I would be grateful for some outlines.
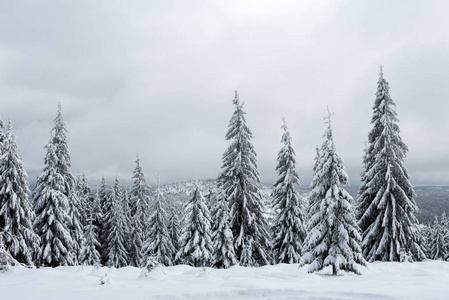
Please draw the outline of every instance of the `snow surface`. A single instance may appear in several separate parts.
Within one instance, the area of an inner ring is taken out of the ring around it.
[[[370,263],[361,276],[350,274],[343,276],[326,275],[330,270],[316,274],[307,274],[307,267],[298,268],[297,264],[283,264],[252,268],[236,266],[223,270],[208,268],[195,268],[184,265],[169,267],[157,267],[145,278],[140,268],[126,267],[118,269],[85,267],[66,267],[31,269],[16,267],[0,275],[0,283],[1,299],[28,299],[39,300],[64,299],[68,300],[77,299],[109,299],[243,299],[323,299],[327,300],[360,299],[449,299],[449,263],[441,261],[427,261],[414,263]]]

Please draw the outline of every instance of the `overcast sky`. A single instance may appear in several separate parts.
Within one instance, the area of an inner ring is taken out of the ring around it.
[[[130,186],[137,153],[149,183],[155,183],[155,174],[160,173],[162,183],[200,178],[215,178],[220,171],[222,155],[229,144],[224,138],[233,109],[232,100],[236,89],[245,104],[248,125],[255,136],[252,141],[258,156],[259,171],[263,182],[272,183],[276,177],[275,169],[277,154],[281,147],[281,115],[285,116],[297,155],[297,169],[304,187],[309,186],[316,146],[321,144],[325,127],[322,118],[326,113],[326,104],[332,112],[335,143],[354,186],[359,184],[364,144],[369,133],[380,63],[384,66],[384,76],[391,86],[390,93],[396,104],[402,138],[409,148],[406,163],[414,185],[449,184],[449,87],[449,1],[131,1],[0,1],[0,116],[13,121],[20,150],[32,183],[44,168],[45,147],[60,101],[67,127],[73,174],[85,172],[90,182],[97,183],[103,174],[109,182],[116,176]]]

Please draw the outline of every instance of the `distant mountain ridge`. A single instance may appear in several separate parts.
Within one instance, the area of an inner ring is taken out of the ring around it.
[[[421,223],[425,224],[432,223],[435,216],[440,216],[444,212],[449,213],[449,186],[419,186],[414,187],[416,195],[415,200],[419,208],[419,211],[416,216]],[[182,211],[182,206],[189,198],[193,193],[198,183],[199,187],[204,196],[208,195],[209,191],[215,189],[215,180],[209,179],[211,180],[204,180],[180,182],[170,184],[162,185],[161,188],[168,202],[175,207],[178,211]],[[262,194],[264,198],[264,202],[269,211],[266,213],[271,213],[269,203],[270,205],[270,197],[272,186],[267,184],[262,183],[261,186]],[[346,189],[351,196],[355,199],[357,194],[358,188],[356,187],[346,187]],[[299,187],[299,191],[301,195],[306,196],[310,192],[308,188]]]

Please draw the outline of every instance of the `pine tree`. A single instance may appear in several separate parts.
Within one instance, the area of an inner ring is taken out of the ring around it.
[[[133,177],[134,181],[130,196],[130,215],[133,223],[130,234],[130,261],[131,265],[136,267],[140,266],[143,257],[142,250],[144,235],[147,230],[146,226],[146,222],[149,215],[150,197],[150,189],[147,183],[141,166],[139,157],[136,158],[136,167],[133,173]]]
[[[299,184],[299,176],[295,169],[296,162],[295,153],[292,147],[290,134],[285,123],[285,119],[283,119],[283,124],[282,128],[284,131],[281,141],[285,144],[278,154],[278,164],[276,168],[279,178],[274,185],[272,194],[273,204],[273,209],[279,213],[275,217],[273,228],[274,237],[273,242],[273,251],[276,263],[296,263],[300,262],[302,244],[306,236],[304,209],[303,202],[296,188]]]
[[[82,173],[77,176],[75,183],[75,191],[78,198],[80,206],[79,205],[80,222],[83,227],[90,223],[90,214],[92,213],[92,209],[94,200],[92,196],[92,191],[89,185],[88,180],[85,174],[86,173]]]
[[[447,217],[445,212],[443,212],[441,218],[441,226],[443,231],[444,243],[444,251],[446,255],[443,258],[444,260],[449,261],[449,220]]]
[[[100,264],[100,254],[97,250],[100,248],[100,244],[98,241],[98,229],[94,223],[95,219],[95,215],[92,206],[90,210],[92,211],[88,212],[88,217],[86,221],[87,223],[84,228],[84,234],[81,246],[79,258],[79,263],[84,265],[88,265],[99,266]]]
[[[225,196],[222,190],[218,186],[217,182],[215,182],[215,188],[210,187],[209,192],[206,198],[206,204],[209,210],[212,222],[211,223],[211,230],[213,236],[220,226],[221,220],[221,216],[219,216],[219,212],[221,209],[222,202],[225,201]],[[227,216],[228,220],[227,221],[230,229],[230,225],[229,206],[227,203]],[[232,246],[234,239],[232,236]],[[234,254],[236,252],[233,250]]]
[[[55,154],[57,158],[57,162],[56,165],[59,173],[62,177],[64,184],[64,193],[68,199],[68,207],[70,223],[69,227],[73,242],[73,249],[72,247],[74,261],[72,263],[77,264],[77,259],[83,234],[82,216],[81,211],[82,210],[80,200],[75,191],[75,179],[69,170],[71,166],[71,159],[68,148],[67,133],[67,129],[62,114],[62,108],[59,102],[57,115],[54,121],[54,126],[52,130],[52,138],[51,142],[55,145]]]
[[[111,227],[110,226],[110,218],[113,207],[113,203],[109,201],[109,188],[106,183],[104,176],[103,175],[100,185],[100,187],[97,193],[96,201],[100,208],[101,212],[102,213],[96,216],[98,218],[96,221],[100,233],[99,237],[99,241],[101,246],[101,263],[104,265],[108,262],[108,244],[107,242]]]
[[[175,251],[167,226],[168,220],[165,208],[165,198],[164,198],[158,181],[155,199],[154,202],[153,213],[149,218],[147,224],[148,231],[146,239],[143,245],[143,256],[145,262],[150,257],[154,255],[159,263],[166,266],[170,266],[173,265],[173,258]]]
[[[214,228],[213,233],[212,240],[213,238],[214,257],[213,266],[217,268],[228,268],[238,263],[236,257],[234,249],[233,241],[234,239],[230,228],[229,219],[229,211],[227,202],[224,200],[217,203],[214,215],[215,222],[213,228]]]
[[[67,133],[67,128],[64,121],[62,114],[62,108],[60,102],[58,105],[58,110],[56,118],[54,120],[54,126],[52,130],[52,138],[50,142],[55,146],[55,154],[57,158],[56,165],[59,173],[62,177],[64,182],[64,193],[68,198],[70,193],[73,189],[75,185],[75,179],[69,170],[71,166],[71,159],[68,148]]]
[[[127,257],[128,261],[128,265],[132,265],[131,261],[130,254],[135,245],[132,245],[133,240],[132,242],[131,233],[134,231],[133,226],[135,225],[135,221],[133,220],[131,216],[130,203],[130,197],[129,192],[127,186],[124,190],[122,200],[123,214],[125,221],[126,226],[124,227],[125,231],[125,243],[128,255]]]
[[[419,232],[422,240],[422,242],[421,246],[426,258],[431,258],[431,253],[432,233],[432,227],[430,223],[426,224],[428,225],[422,224],[420,224],[420,228]]]
[[[108,222],[107,225],[110,229],[108,233],[106,244],[107,244],[106,254],[107,260],[107,266],[119,268],[128,265],[128,255],[126,247],[126,233],[128,230],[123,205],[123,197],[118,178],[116,178],[115,183],[112,189],[109,193],[108,202],[112,204],[112,209],[106,212]]]
[[[173,257],[172,256],[173,265],[176,265],[177,263],[176,259],[176,255],[180,248],[180,243],[179,239],[181,224],[180,226],[180,221],[178,215],[178,214],[174,206],[172,206],[169,217],[168,224],[168,230],[174,250]]]
[[[226,140],[230,140],[231,144],[223,155],[223,159],[222,172],[219,176],[218,181],[219,188],[223,189],[225,199],[229,204],[231,220],[230,221],[231,230],[234,237],[234,247],[237,259],[243,265],[248,265],[243,262],[242,255],[244,248],[252,247],[244,252],[247,254],[251,253],[251,257],[244,261],[251,261],[253,266],[258,266],[268,264],[271,259],[269,255],[270,243],[270,237],[267,228],[267,222],[263,214],[264,210],[262,202],[262,195],[260,189],[260,181],[257,169],[256,153],[251,143],[252,134],[246,123],[244,115],[243,106],[240,101],[236,91],[233,102],[235,109],[234,113],[229,123],[229,128],[226,136]]]
[[[4,121],[0,118],[0,149],[2,149],[2,145],[5,139],[6,131],[6,129]]]
[[[8,233],[0,231],[0,273],[2,273],[9,270],[11,266],[15,266],[19,264],[19,262],[13,258],[11,254],[5,249],[4,238],[5,235],[8,235]]]
[[[102,260],[102,242],[101,235],[103,226],[102,225],[103,217],[103,213],[101,207],[100,199],[98,196],[98,191],[93,199],[92,205],[90,209],[90,213],[91,213],[88,225],[90,225],[90,220],[92,221],[92,225],[95,229],[96,233],[96,236],[98,243],[96,246],[96,249],[99,254],[100,258],[100,260],[99,264],[101,264]],[[86,232],[86,226],[84,232]]]
[[[64,227],[67,227],[71,236],[70,248],[66,249],[73,253],[69,253],[70,259],[63,258],[63,263],[75,264],[77,261],[77,256],[79,249],[79,238],[82,237],[82,227],[79,218],[79,204],[74,190],[75,180],[69,170],[71,165],[71,159],[69,154],[67,138],[67,129],[62,116],[61,108],[61,104],[59,104],[56,118],[54,120],[54,126],[51,131],[51,138],[49,144],[51,147],[47,146],[47,158],[52,160],[51,165],[52,172],[59,178],[56,179],[46,178],[45,171],[42,178],[38,178],[37,186],[42,184],[41,180],[53,181],[54,186],[50,188],[56,190],[64,196],[57,196],[52,200],[60,199],[61,205],[54,205],[62,209],[66,209],[69,213],[65,222],[68,222],[59,230],[62,235]],[[60,245],[52,250],[56,251],[58,248],[61,250],[68,245],[68,240],[66,245]],[[33,196],[36,199],[41,196],[40,191],[36,190],[37,196]],[[60,221],[62,222],[64,218],[61,216]],[[47,200],[50,196],[46,194]],[[51,264],[56,263],[54,260]],[[55,184],[59,185],[56,188]],[[47,259],[51,260],[48,256]],[[46,189],[42,187],[40,189]]]
[[[78,258],[80,254],[81,245],[83,238],[83,231],[84,227],[81,221],[83,218],[82,213],[84,213],[84,208],[82,211],[82,205],[81,200],[76,192],[74,188],[70,192],[68,198],[68,214],[70,222],[69,229],[72,237],[73,243],[73,249],[72,247],[73,255],[73,263],[78,265]]]
[[[54,267],[64,265],[70,265],[74,264],[74,259],[72,251],[74,247],[72,238],[70,232],[71,221],[67,213],[68,207],[68,199],[65,193],[65,184],[63,176],[59,172],[57,163],[58,159],[55,152],[57,147],[51,142],[46,145],[47,153],[45,159],[45,167],[43,173],[38,177],[36,185],[33,191],[34,203],[34,209],[36,214],[36,218],[33,225],[36,233],[40,238],[40,245],[35,259],[37,266],[49,266]]]
[[[213,211],[216,205],[216,199],[215,194],[212,187],[210,187],[208,193],[205,197],[205,201],[206,205],[208,208],[212,216],[213,212]]]
[[[362,248],[364,255],[368,261],[399,261],[403,251],[413,254],[414,259],[419,260],[425,258],[417,239],[418,222],[415,216],[418,208],[413,198],[415,195],[404,161],[408,149],[400,137],[400,130],[398,124],[397,114],[393,108],[395,104],[389,94],[389,86],[383,75],[381,67],[372,121],[373,127],[368,136],[368,144],[365,151],[363,162],[364,168],[361,179],[362,183],[358,193],[358,222],[363,234]]]
[[[358,265],[366,265],[359,243],[361,239],[356,221],[351,197],[342,186],[348,184],[349,179],[344,169],[343,162],[336,152],[332,132],[329,113],[327,118],[328,126],[324,136],[325,140],[320,149],[311,185],[309,214],[310,218],[307,225],[308,233],[304,243],[304,254],[301,260],[301,265],[309,264],[308,272],[318,271],[328,266],[332,266],[332,274],[336,275],[342,271],[353,272],[360,275]]]
[[[70,213],[76,215],[76,217],[71,217],[71,219],[76,221],[72,224],[72,228],[77,228],[73,233],[74,239],[78,241],[79,247],[78,252],[78,259],[79,263],[84,263],[79,260],[80,258],[82,248],[86,241],[84,241],[86,234],[86,230],[91,230],[89,227],[95,226],[96,236],[97,242],[98,244],[98,229],[96,223],[96,216],[97,212],[94,212],[94,201],[91,196],[91,189],[88,183],[87,176],[83,173],[78,175],[76,179],[72,197],[74,197],[71,201],[73,205]],[[99,248],[99,244],[94,245],[98,253]]]
[[[35,217],[34,212],[29,201],[30,191],[26,172],[23,165],[16,142],[11,120],[9,121],[5,130],[3,133],[3,121],[0,120],[1,141],[0,147],[0,233],[3,237],[4,250],[7,251],[17,260],[28,265],[33,265],[33,255],[39,244],[39,238],[34,232],[32,223]]]
[[[440,221],[436,215],[435,220],[433,224],[431,233],[430,252],[430,258],[434,260],[439,260],[437,259],[446,260],[449,254],[448,250],[449,244],[448,235],[447,220],[446,216],[443,212]]]
[[[209,266],[212,260],[213,248],[211,238],[211,230],[210,225],[211,221],[209,212],[204,199],[201,193],[198,184],[193,195],[193,196],[187,204],[185,209],[186,215],[185,213],[184,225],[181,237],[181,247],[176,256],[176,259],[195,267],[204,266]]]

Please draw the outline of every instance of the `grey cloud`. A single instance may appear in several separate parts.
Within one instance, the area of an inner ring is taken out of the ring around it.
[[[270,183],[275,179],[276,156],[281,146],[281,115],[285,115],[292,135],[303,187],[309,185],[316,144],[321,145],[324,126],[322,120],[327,104],[334,115],[334,134],[338,152],[344,161],[353,185],[358,183],[364,144],[368,134],[377,84],[379,63],[385,65],[385,77],[390,83],[392,96],[397,105],[402,135],[410,150],[406,162],[415,184],[449,184],[446,174],[449,164],[445,158],[449,148],[444,138],[449,126],[445,112],[448,108],[445,84],[449,76],[447,19],[445,13],[449,5],[444,1],[362,1],[256,1],[199,2],[139,1],[87,1],[65,2],[55,1],[0,3],[0,99],[3,118],[11,117],[16,127],[19,146],[31,179],[35,178],[43,168],[44,146],[47,142],[58,102],[62,102],[74,172],[84,171],[92,182],[98,181],[104,175],[111,180],[117,176],[129,183],[137,153],[149,178],[154,183],[156,173],[160,173],[163,182],[214,177],[220,172],[222,155],[228,144],[224,138],[232,111],[233,90],[237,89],[245,102],[248,124],[253,132],[262,181]]]

